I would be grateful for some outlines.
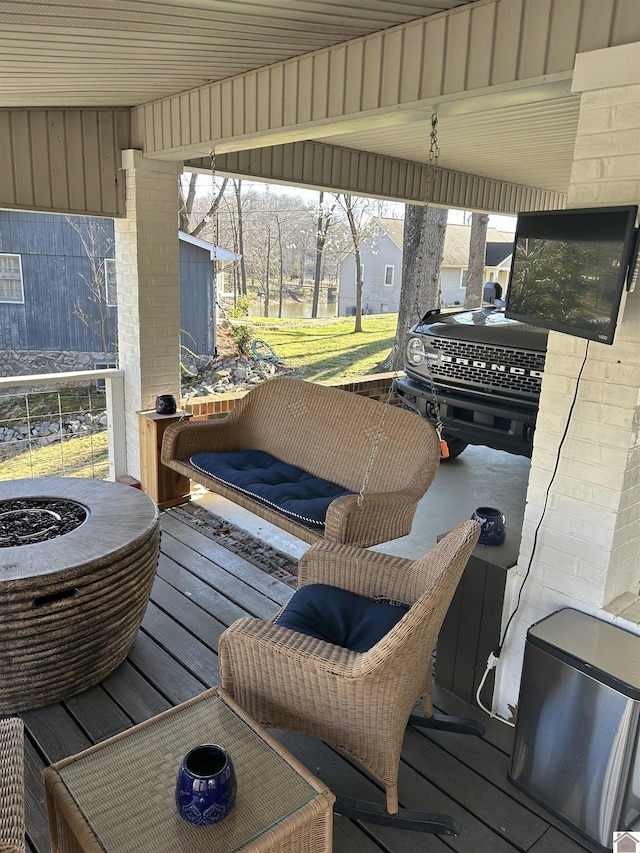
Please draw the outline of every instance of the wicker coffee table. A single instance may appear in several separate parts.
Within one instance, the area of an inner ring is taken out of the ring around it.
[[[332,818],[333,794],[220,688],[216,688],[79,754],[46,768],[44,777],[50,825],[52,853],[98,853],[178,853],[190,851],[224,853],[241,850],[256,853],[319,853],[332,850]],[[176,774],[181,759],[192,746],[209,742],[219,743],[229,750],[236,768],[238,787],[236,805],[223,822],[200,828],[184,821],[177,813],[174,798]]]

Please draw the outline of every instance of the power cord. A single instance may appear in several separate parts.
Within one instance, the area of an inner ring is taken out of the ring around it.
[[[479,707],[492,718],[512,727],[516,724],[495,713],[491,710],[485,707],[480,698],[483,687],[490,671],[496,667],[499,657],[493,652],[491,652],[488,657],[487,664],[483,675],[476,692],[476,701]]]
[[[510,615],[497,648],[489,654],[485,670],[476,692],[476,701],[479,707],[492,718],[515,728],[514,723],[486,708],[481,700],[480,695],[490,671],[495,668],[500,657],[509,628],[521,603],[522,592],[530,573],[536,549],[539,531],[546,512],[551,488],[558,470],[561,452],[570,425],[573,412],[577,399],[579,385],[588,355],[590,341],[587,341],[583,360],[577,378],[572,401],[569,410],[564,430],[559,443],[554,468],[546,489],[542,511],[534,532],[533,545],[522,583],[519,589],[515,607]]]

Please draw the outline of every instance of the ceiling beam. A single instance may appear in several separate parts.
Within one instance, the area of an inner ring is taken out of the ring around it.
[[[435,205],[471,210],[479,210],[515,214],[519,211],[533,209],[557,209],[565,206],[564,194],[504,181],[498,181],[441,168],[434,168],[430,189],[427,195],[428,166],[385,156],[313,142],[298,142],[266,148],[216,155],[216,174],[318,189],[423,205],[427,200]],[[185,169],[210,174],[210,157],[185,161]]]
[[[602,42],[625,37],[614,32],[612,6],[609,25],[594,27],[580,14],[580,3],[552,0],[534,4],[520,0],[480,0],[474,3],[336,45],[135,107],[132,111],[132,143],[148,156],[163,159],[187,159],[207,155],[214,147],[217,154],[328,137],[337,134],[421,120],[446,103],[454,110],[461,101],[490,94],[553,84],[571,79],[576,52],[608,46]]]

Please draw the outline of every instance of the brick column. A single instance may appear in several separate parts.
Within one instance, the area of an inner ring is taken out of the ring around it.
[[[528,571],[519,606],[508,633],[498,667],[494,711],[508,717],[508,705],[517,705],[525,637],[530,625],[562,607],[572,607],[640,633],[640,412],[640,285],[627,298],[612,347],[556,333],[550,333],[517,571],[511,575],[503,617],[503,627],[516,605],[517,594]],[[572,91],[581,93],[580,115],[568,196],[569,208],[640,203],[640,66],[637,60],[640,45],[634,44],[577,55]],[[559,447],[576,389],[576,402],[561,451],[557,472],[551,484]],[[586,353],[586,360],[579,384],[577,378]],[[541,518],[536,547],[533,552],[534,537]]]
[[[179,401],[180,390],[180,298],[177,182],[183,164],[146,159],[138,150],[123,151],[123,166],[126,183],[126,219],[115,219],[115,241],[118,277],[118,315],[119,365],[125,373],[125,422],[127,457],[127,474],[140,478],[140,449],[138,411],[154,408],[156,394],[174,394]]]

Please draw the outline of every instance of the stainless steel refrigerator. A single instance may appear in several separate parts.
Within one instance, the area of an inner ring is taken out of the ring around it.
[[[527,634],[518,706],[514,748],[509,773],[509,780],[582,834],[611,850],[613,830],[640,830],[640,762],[638,758],[638,731],[640,716],[640,637],[609,623],[573,609],[563,609],[531,626]]]

